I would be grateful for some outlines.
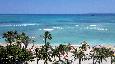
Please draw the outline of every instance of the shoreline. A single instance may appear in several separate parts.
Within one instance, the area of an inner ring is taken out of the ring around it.
[[[39,48],[43,45],[45,44],[35,44],[31,43],[29,44],[28,45],[27,50],[30,50],[34,55],[35,53],[35,49],[38,48]],[[92,59],[89,60],[83,61],[82,60],[82,64],[87,64],[85,63],[90,64],[92,63]],[[92,46],[90,46],[91,48],[87,48],[87,51],[84,51],[84,52],[86,55],[90,53],[91,49],[92,51]],[[36,61],[29,62],[31,61],[27,61],[28,63],[29,64],[37,64],[37,59],[37,58],[32,59]],[[74,55],[70,52],[68,52],[68,56],[66,58],[73,60],[71,59],[73,59],[72,55]],[[109,64],[110,62],[110,58],[105,58],[109,61],[105,62],[107,61],[103,61],[103,64]],[[101,47],[105,47],[108,48],[106,47],[111,48],[115,51],[115,47],[108,45],[104,46]],[[77,58],[75,61],[74,60],[72,64],[77,64],[79,62]],[[70,45],[73,46],[75,48],[79,48],[82,44],[80,45]],[[44,60],[40,60],[38,63],[38,64],[41,63],[39,64],[44,64]],[[5,46],[7,46],[7,43],[3,43],[1,44],[0,42],[0,45]],[[65,60],[63,58],[67,55],[62,55],[61,59],[63,59],[64,62]],[[52,64],[53,63],[48,61],[48,64]],[[101,45],[94,45],[98,47]],[[55,48],[55,44],[54,46],[50,45]],[[57,56],[56,59],[58,59]],[[58,44],[57,46],[59,46]],[[52,57],[52,59],[53,59],[53,58]]]
[[[94,45],[92,44],[91,46],[89,43],[88,45],[90,45],[91,47],[98,46],[99,45],[99,46],[103,46],[103,47],[115,47],[115,45],[112,45],[112,44],[105,44],[103,45],[103,44],[97,44],[97,45]],[[44,43],[43,44],[37,44],[37,43],[34,43],[34,44],[33,43],[30,43],[28,44],[28,47],[35,45],[34,46],[41,46],[44,45]],[[81,46],[81,44],[71,44],[72,43],[64,44],[62,43],[63,45],[67,45],[70,44],[71,46],[78,47]],[[0,43],[1,46],[6,46],[8,43],[2,42],[2,43]],[[59,46],[60,45],[60,43],[55,45],[53,44],[50,44],[51,46]],[[13,44],[15,44],[15,42]],[[93,45],[93,46],[92,45]]]

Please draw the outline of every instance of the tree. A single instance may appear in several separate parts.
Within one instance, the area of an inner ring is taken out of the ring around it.
[[[94,47],[92,56],[93,60],[94,63],[92,64],[94,64],[98,62],[100,64],[103,60],[108,61],[105,59],[109,57],[109,53],[107,48],[103,47]],[[94,61],[95,59],[95,63]]]
[[[41,60],[37,58],[40,58],[41,57],[40,54],[39,50],[40,52],[40,48],[36,48],[35,50],[35,54],[37,59],[37,63],[38,64],[38,61]]]
[[[3,38],[5,38],[5,41],[9,43],[10,43],[10,46],[13,42],[17,43],[18,46],[21,47],[21,43],[24,43],[26,49],[28,45],[31,41],[32,43],[32,40],[28,37],[30,36],[27,36],[23,31],[20,35],[17,31],[8,31],[4,33],[3,34]]]
[[[54,61],[56,61],[55,57],[58,57],[60,61],[60,54],[58,48],[59,47],[54,47],[56,48],[52,49],[52,57],[54,57]]]
[[[4,54],[3,56],[4,52],[2,51],[6,51],[5,50],[3,46],[0,46],[0,63],[2,63],[2,61]]]
[[[8,43],[10,43],[10,46],[14,41],[15,43],[15,38],[17,35],[17,31],[8,31],[4,33],[3,34],[3,38],[5,38],[5,41]]]
[[[52,57],[56,58],[54,57],[58,57],[59,60],[55,62],[60,62],[64,63],[63,59],[62,61],[60,57],[62,56],[60,55],[68,54],[68,52],[69,52],[71,48],[70,49],[70,45],[66,45],[60,44],[59,46],[52,50],[53,51],[52,56]],[[64,58],[66,61],[67,59],[67,63],[69,63],[68,59]]]
[[[84,59],[85,55],[82,49],[79,49],[79,51],[76,47],[75,51],[71,52],[75,55],[73,55],[75,60],[78,58],[79,60],[79,64],[81,64],[81,61]]]
[[[18,60],[22,62],[29,61],[30,61],[34,58],[32,52],[28,51],[24,48],[22,48],[19,52],[18,56]]]
[[[0,54],[0,56],[1,64],[13,64],[20,63],[20,64],[30,60],[34,58],[33,57],[32,53],[23,48],[24,49],[22,49],[15,45],[9,45],[5,47],[0,47],[0,52],[3,52],[1,53]]]
[[[60,44],[58,48],[59,56],[59,61],[61,61],[60,56],[60,55],[64,55],[66,50],[66,45]]]
[[[42,48],[36,48],[35,52],[36,51],[37,62],[37,64],[39,60],[44,60],[44,64],[48,64],[47,60],[48,61],[50,61],[51,63],[52,59],[51,61],[52,48],[49,42],[47,41],[52,39],[51,33],[50,35],[50,32],[46,31],[43,36],[45,44],[45,45],[42,46]]]
[[[44,64],[48,64],[47,60],[48,61],[52,62],[51,56],[52,52],[50,47],[48,46],[50,45],[43,45],[42,48],[39,49],[37,56],[39,59],[40,60],[44,60]]]
[[[109,58],[110,56],[111,58],[111,64],[112,64],[114,59],[113,60],[114,55],[114,51],[110,48],[107,48],[106,56],[107,54]]]
[[[16,42],[18,47],[19,46],[21,49],[22,37],[22,36],[18,34],[16,37]]]
[[[91,48],[90,47],[85,40],[84,42],[83,40],[82,44],[83,45],[79,47],[84,51],[88,50],[87,49],[87,47]]]
[[[17,42],[16,42],[20,48],[22,42],[23,43],[24,43],[26,49],[28,45],[31,41],[32,43],[32,40],[28,37],[30,36],[27,36],[23,31],[20,35],[19,33],[16,38]]]
[[[52,34],[51,36],[50,32],[47,31],[45,32],[43,38],[44,36],[45,45],[47,45],[47,40],[51,40],[52,38]]]

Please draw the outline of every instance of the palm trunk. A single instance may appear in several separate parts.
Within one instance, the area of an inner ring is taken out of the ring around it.
[[[111,57],[111,64],[112,64],[112,55]]]
[[[19,44],[20,49],[21,48],[21,44]]]
[[[100,60],[99,59],[99,64],[100,64]]]
[[[44,63],[45,64],[49,64],[47,62],[47,58]]]
[[[37,64],[38,64],[38,57],[37,59]]]
[[[79,58],[79,64],[81,64],[81,58]]]
[[[94,61],[95,60],[93,56],[93,64],[95,64]]]
[[[67,64],[70,64],[68,60],[67,58]]]
[[[61,61],[60,54],[59,55],[59,61]]]
[[[26,49],[28,45],[28,42],[26,42],[25,44],[24,42],[25,48]]]

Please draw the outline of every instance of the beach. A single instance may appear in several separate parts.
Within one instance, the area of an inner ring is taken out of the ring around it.
[[[70,52],[68,52],[68,56],[66,57],[68,60],[72,60],[72,63],[69,64],[79,64],[79,60],[77,58],[74,62],[74,56],[71,55],[74,55]],[[89,59],[91,60],[85,60],[80,63],[82,64],[93,64],[93,60],[92,62],[93,59]],[[111,62],[111,58],[109,57],[110,58],[106,58],[106,60],[102,60],[104,61],[100,64],[110,64]],[[89,50],[89,47],[86,52],[85,50],[84,53],[88,56],[86,57],[90,57],[86,54],[89,54],[92,49],[92,46]],[[107,45],[102,47],[110,48],[114,49],[115,52],[115,48],[114,47],[110,45]],[[36,62],[37,59],[35,57],[35,61],[31,62],[28,63],[30,64],[36,64],[37,60]],[[73,46],[74,48],[78,48],[82,45],[70,45]],[[44,61],[42,60],[40,60],[38,64],[44,64]],[[62,56],[62,60],[64,60],[64,56]],[[48,62],[48,64],[52,64],[52,62]],[[41,47],[39,46],[37,46],[37,47]],[[98,44],[97,46],[99,46]],[[113,64],[115,64],[114,62]],[[30,46],[31,46],[31,45],[30,44]],[[65,56],[66,56],[66,55],[65,54]],[[57,57],[57,59],[58,59],[58,58]],[[35,47],[36,47],[36,46],[35,46]]]
[[[79,60],[77,58],[75,61],[72,51],[74,51],[74,48],[80,49],[78,48],[83,45],[71,45],[72,49],[68,52],[69,53],[61,56],[61,60],[66,61],[64,58],[69,59],[67,60],[71,60],[71,63],[69,64],[79,64]],[[42,45],[30,43],[27,48],[27,50],[31,51],[33,54],[37,53],[35,51],[36,48],[42,48],[40,47],[44,45],[43,43]],[[89,55],[89,54],[91,51],[92,50],[93,50],[91,46],[90,47],[89,49],[89,45],[86,49],[88,50],[84,51],[84,53],[88,59],[88,57],[90,58]],[[88,60],[84,60],[80,63],[83,64],[92,64],[93,63],[93,59],[90,59]],[[110,64],[111,62],[111,58],[109,57],[107,58],[105,59],[107,60],[102,60],[104,61],[100,63],[102,64]],[[32,59],[35,61],[27,61],[28,64],[37,64],[37,58]],[[115,52],[115,47],[110,45],[105,45],[107,46],[101,46],[101,47],[109,48],[113,49]],[[44,64],[44,60],[40,60],[39,59],[38,64]],[[1,44],[0,45],[5,47],[6,46],[11,44],[3,43]],[[53,62],[49,62],[48,60],[48,64],[53,64]],[[54,46],[53,44],[53,48],[57,47],[60,45]],[[100,45],[96,45],[96,47],[100,47],[100,46]],[[58,61],[58,57],[54,58],[57,59]],[[22,48],[24,46],[22,43]],[[53,61],[55,59],[53,58],[52,58]],[[33,55],[35,56],[37,55],[35,55]],[[113,64],[114,64],[114,63],[113,62]]]

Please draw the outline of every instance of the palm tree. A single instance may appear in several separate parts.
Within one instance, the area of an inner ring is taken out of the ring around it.
[[[51,60],[52,48],[50,44],[47,40],[51,40],[52,38],[51,34],[49,33],[51,32],[46,31],[43,36],[45,44],[46,45],[41,46],[43,47],[35,50],[36,52],[37,62],[37,64],[39,60],[45,60],[44,63],[44,64],[48,64],[47,60],[48,61],[53,61]]]
[[[29,37],[30,36],[28,36],[24,33],[21,34],[22,38],[22,43],[24,43],[25,47],[26,49],[31,40]]]
[[[38,60],[44,60],[44,64],[48,64],[47,60],[48,61],[52,62],[50,61],[52,61],[51,56],[52,52],[48,44],[48,46],[47,46],[46,45],[42,46],[42,47],[38,52],[38,56],[36,56],[40,59]]]
[[[39,58],[41,57],[40,54],[40,48],[36,48],[35,50],[35,54],[37,59],[37,63],[38,64],[38,61],[41,60],[37,58]]]
[[[79,64],[81,64],[81,61],[84,59],[85,55],[82,49],[79,49],[79,51],[76,47],[75,51],[71,52],[75,55],[73,55],[75,60],[78,58],[79,60]]]
[[[95,56],[94,55],[95,53],[94,50],[90,51],[89,55],[90,54],[89,56],[93,59],[93,64],[95,64],[94,60],[95,62]]]
[[[100,64],[100,62],[101,64],[104,59],[106,62],[106,57],[107,59],[109,55],[108,54],[108,49],[107,49],[104,47],[97,48],[95,47],[94,46],[93,53],[92,55],[94,56],[92,56],[94,60],[93,61],[95,60],[96,61],[92,64],[95,64],[97,62]]]
[[[61,58],[61,55],[68,54],[68,52],[69,52],[71,48],[70,45],[66,45],[60,44],[59,46],[52,50],[53,51],[52,56],[52,57],[56,58],[54,57],[58,57],[59,60],[55,62],[60,62],[61,61],[63,63],[65,61],[61,60],[60,56]],[[67,63],[69,63],[68,59],[64,58],[66,61],[67,59]]]
[[[48,59],[50,61],[52,61],[50,57],[51,56],[51,52],[48,50],[51,50],[51,46],[49,42],[47,42],[47,40],[51,40],[52,38],[52,36],[49,31],[47,31],[44,33],[44,37],[43,35],[45,44],[44,47],[43,45],[41,51],[43,55],[43,59],[45,60],[44,64],[49,64],[47,63]]]
[[[111,57],[111,64],[113,63],[114,51],[110,48],[109,49],[108,47],[107,52],[106,54],[109,56],[107,57]]]
[[[28,45],[31,41],[32,40],[28,37],[30,36],[27,36],[23,31],[20,35],[19,33],[16,38],[17,42],[16,42],[20,48],[22,42],[23,43],[24,43],[26,49]]]
[[[60,61],[60,55],[58,47],[54,47],[56,48],[52,49],[52,57],[54,57],[54,61],[56,61],[55,57],[58,57]]]
[[[11,46],[12,42],[15,42],[15,38],[17,35],[17,31],[8,31],[4,33],[3,34],[3,38],[5,38],[5,41],[9,43],[10,43]]]
[[[60,56],[61,54],[64,55],[66,50],[66,45],[60,44],[58,48],[59,56],[59,61],[61,61]]]
[[[113,54],[115,53],[112,51],[110,51],[111,63],[112,64],[113,62],[114,59],[115,61],[115,59],[112,58],[115,56]]]
[[[82,45],[80,48],[84,51],[88,50],[87,49],[87,47],[91,48],[90,47],[85,40],[84,42],[83,40]]]
[[[49,31],[47,31],[45,32],[43,38],[44,36],[45,46],[47,43],[47,39],[50,40],[52,39],[52,36]]]
[[[47,61],[51,61],[49,62],[53,61],[51,59],[52,49],[50,45],[46,45],[48,46],[44,45],[40,48],[36,48],[35,50],[36,54],[35,52],[37,59],[37,64],[38,64],[38,61],[41,60],[45,60],[44,64],[48,64]]]

